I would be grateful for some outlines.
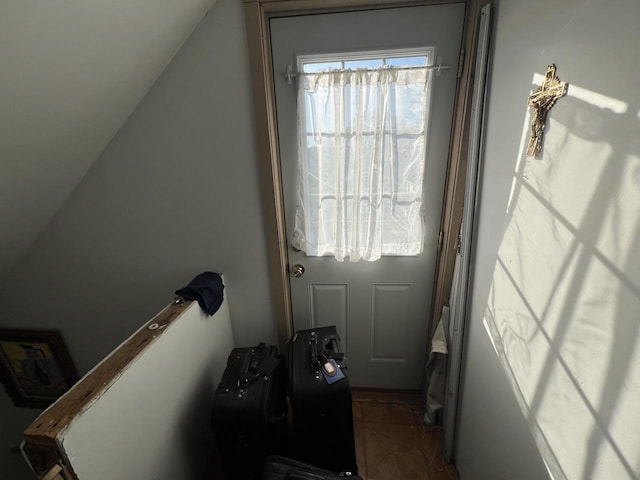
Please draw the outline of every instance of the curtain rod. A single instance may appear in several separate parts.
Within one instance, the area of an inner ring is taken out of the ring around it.
[[[346,69],[332,69],[328,71],[312,72],[294,72],[291,65],[287,65],[285,73],[283,75],[288,85],[292,85],[293,81],[297,76],[312,75],[318,75],[339,73],[362,70],[370,71],[383,70],[415,70],[419,69],[436,70],[436,75],[439,75],[442,70],[448,70],[453,67],[450,65],[444,65],[439,63],[436,65],[414,66],[397,67],[395,66],[384,66],[376,68]]]

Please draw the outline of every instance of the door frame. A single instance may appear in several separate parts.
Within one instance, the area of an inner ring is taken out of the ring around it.
[[[294,332],[289,279],[289,267],[279,151],[269,23],[270,18],[277,16],[289,16],[316,13],[325,13],[451,3],[466,3],[465,19],[462,43],[465,54],[456,92],[440,230],[439,250],[436,260],[436,273],[428,338],[425,338],[425,354],[442,309],[449,297],[462,215],[470,112],[477,32],[481,7],[489,0],[243,0],[245,27],[250,66],[256,127],[258,168],[260,181],[262,208],[273,309],[279,344],[282,349]]]

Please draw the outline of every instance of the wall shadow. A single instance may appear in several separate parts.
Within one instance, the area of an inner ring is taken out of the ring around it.
[[[557,478],[640,478],[637,453],[638,437],[628,419],[640,419],[633,406],[633,392],[638,390],[638,343],[640,300],[640,256],[634,249],[640,240],[640,211],[635,207],[640,199],[640,148],[633,132],[639,131],[638,107],[570,84],[568,95],[556,104],[548,122],[542,158],[524,158],[521,148],[506,215],[506,228],[498,252],[483,322],[511,383],[550,474]]]
[[[162,465],[162,471],[156,472],[158,478],[175,478],[176,474],[182,475],[188,473],[187,478],[206,478],[211,462],[215,455],[215,441],[211,427],[210,418],[211,409],[215,388],[212,368],[204,369],[198,380],[190,391],[184,391],[184,397],[188,400],[183,405],[180,413],[170,421],[178,426],[176,438],[165,441],[166,454],[161,458],[171,458],[180,460],[182,465]]]

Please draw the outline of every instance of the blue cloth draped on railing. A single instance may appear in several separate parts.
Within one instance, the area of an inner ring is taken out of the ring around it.
[[[195,277],[188,285],[176,291],[175,294],[180,296],[186,300],[197,300],[200,307],[210,315],[213,315],[220,307],[223,301],[223,291],[224,287],[221,276],[217,273],[211,272],[203,272]]]

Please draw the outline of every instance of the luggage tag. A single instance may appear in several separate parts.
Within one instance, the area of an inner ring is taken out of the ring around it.
[[[330,384],[336,383],[336,382],[345,378],[344,374],[334,359],[328,359],[323,355],[321,372],[327,383]]]

